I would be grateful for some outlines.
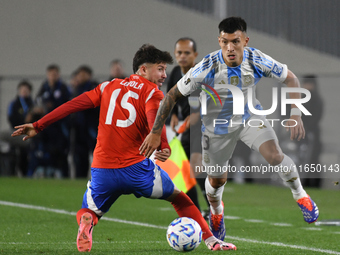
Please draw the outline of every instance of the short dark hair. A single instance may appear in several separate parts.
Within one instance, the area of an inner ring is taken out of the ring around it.
[[[136,73],[140,66],[141,65],[145,63],[157,64],[162,63],[172,64],[173,63],[173,59],[170,54],[170,53],[166,51],[162,51],[158,49],[154,46],[149,44],[143,44],[138,50],[135,54],[134,58],[133,59],[133,72]]]
[[[17,89],[18,89],[24,86],[26,86],[31,92],[32,90],[32,86],[27,80],[23,80],[18,84]]]
[[[193,51],[196,52],[197,50],[197,45],[196,43],[192,38],[188,37],[184,37],[180,38],[176,41],[175,46],[176,48],[176,44],[180,41],[191,41],[193,44]]]
[[[76,72],[77,74],[82,71],[85,72],[91,76],[92,76],[93,72],[92,68],[91,67],[86,65],[83,65],[79,67],[78,68]]]
[[[120,59],[113,59],[110,63],[111,66],[115,64],[118,64],[123,65],[123,61]]]
[[[230,17],[221,21],[218,27],[219,29],[219,33],[223,32],[222,31],[226,33],[230,33],[230,34],[235,32],[238,30],[245,32],[247,31],[247,23],[240,17]]]
[[[47,66],[46,71],[50,71],[55,70],[59,72],[60,71],[60,67],[56,64],[51,64]]]

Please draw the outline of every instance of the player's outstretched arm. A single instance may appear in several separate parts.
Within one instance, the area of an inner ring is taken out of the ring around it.
[[[290,128],[287,128],[287,132],[290,129],[291,133],[290,139],[292,140],[296,139],[299,141],[305,138],[305,131],[304,127],[303,122],[300,115],[297,114],[297,110],[294,114],[292,110],[290,118],[291,119],[296,120],[294,121],[289,121],[288,124]],[[284,83],[289,87],[300,87],[300,84],[298,79],[292,71],[288,70],[288,74],[286,79]],[[289,93],[289,97],[292,99],[299,99],[301,98],[301,94],[299,93]],[[296,105],[291,105],[291,109],[298,109]]]
[[[15,130],[16,129],[12,134],[11,136],[13,137],[22,135],[26,135],[23,137],[23,141],[25,141],[35,136],[37,133],[34,128],[32,123],[27,123],[29,124],[18,125],[20,126],[15,126]]]
[[[27,124],[21,125],[14,128],[18,129],[13,132],[12,137],[22,135],[26,135],[23,139],[23,142],[30,138],[34,136],[48,126],[53,123],[75,112],[88,109],[94,107],[94,106],[90,98],[84,93],[58,107],[51,112],[47,114],[36,122]]]
[[[172,109],[178,100],[183,96],[178,89],[176,84],[166,95],[161,104],[158,110],[155,122],[151,131],[144,141],[139,149],[141,155],[143,152],[145,157],[150,157],[155,150],[157,149],[161,142],[161,135],[164,124]]]

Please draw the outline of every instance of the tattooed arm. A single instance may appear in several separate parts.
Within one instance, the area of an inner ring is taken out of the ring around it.
[[[164,124],[172,109],[178,100],[179,99],[183,96],[178,89],[176,84],[166,95],[161,104],[158,110],[155,122],[151,131],[147,137],[145,139],[143,143],[139,149],[141,154],[145,153],[145,157],[150,157],[154,151],[156,149],[157,149],[160,144],[160,138]]]

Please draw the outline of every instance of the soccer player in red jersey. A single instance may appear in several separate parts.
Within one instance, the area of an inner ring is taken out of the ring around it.
[[[171,202],[180,217],[191,217],[200,224],[207,247],[212,250],[237,250],[235,245],[221,241],[214,237],[200,212],[187,195],[179,190],[173,183],[166,172],[149,159],[140,154],[139,149],[143,141],[152,128],[163,93],[158,89],[165,80],[167,64],[173,61],[171,55],[167,52],[161,51],[153,46],[145,44],[136,53],[133,60],[133,73],[130,77],[123,79],[115,79],[100,84],[94,89],[84,93],[59,107],[36,122],[17,126],[12,136],[24,135],[24,141],[36,135],[46,127],[56,121],[74,112],[100,106],[100,112],[97,142],[93,155],[93,161],[91,167],[91,179],[88,183],[83,199],[82,207],[77,214],[77,219],[79,226],[77,241],[77,247],[80,252],[90,251],[92,246],[92,230],[99,220],[110,208],[121,194],[134,194],[137,198],[141,197],[163,199]],[[165,126],[163,126],[161,144],[154,157],[164,162],[170,155],[170,148],[166,140]]]

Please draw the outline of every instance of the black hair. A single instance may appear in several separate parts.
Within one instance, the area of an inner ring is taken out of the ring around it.
[[[193,51],[196,52],[197,50],[197,45],[196,43],[192,38],[188,37],[184,37],[180,38],[176,41],[175,46],[176,48],[176,44],[180,41],[191,41],[193,44]]]
[[[154,46],[149,44],[143,44],[138,50],[135,54],[134,58],[133,59],[133,72],[136,73],[140,66],[141,65],[145,63],[155,64],[164,63],[171,64],[173,63],[173,59],[170,54],[170,53],[166,51],[162,51],[158,49]]]
[[[56,64],[51,64],[47,66],[46,71],[50,71],[55,70],[59,72],[60,71],[60,67]]]
[[[240,17],[230,17],[221,21],[218,27],[219,29],[219,33],[223,32],[228,33],[230,34],[235,32],[238,30],[245,32],[247,31],[247,23]]]
[[[92,68],[86,65],[83,65],[79,67],[76,72],[77,74],[82,71],[85,72],[91,76],[92,76],[93,71]]]
[[[31,92],[32,90],[32,86],[27,80],[23,80],[18,84],[17,89],[18,89],[24,86],[26,86]]]
[[[111,65],[118,64],[123,65],[123,61],[120,59],[115,59],[111,61],[110,64]]]

